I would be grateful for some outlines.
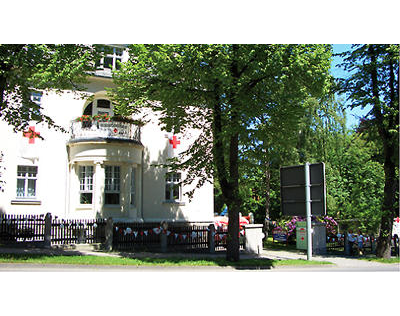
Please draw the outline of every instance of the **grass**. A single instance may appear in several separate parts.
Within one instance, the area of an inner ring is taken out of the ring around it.
[[[369,261],[382,263],[389,264],[400,264],[400,257],[396,257],[388,259],[384,259],[375,257],[365,257],[367,258],[362,258],[359,260],[364,260]]]
[[[293,266],[312,265],[328,265],[333,263],[325,261],[320,261],[312,260],[308,261],[303,259],[289,259],[285,260],[276,260],[275,265],[276,266]]]
[[[67,256],[61,255],[22,254],[21,254],[0,254],[0,263],[20,263],[43,264],[64,264],[87,265],[101,265],[144,266],[219,266],[244,267],[251,267],[255,268],[259,267],[268,268],[286,265],[313,265],[330,264],[329,262],[313,261],[309,261],[300,259],[292,260],[275,260],[259,258],[251,259],[243,259],[237,262],[231,262],[221,258],[205,258],[201,259],[172,257],[170,258],[137,258],[115,257],[110,257],[83,255],[71,255]]]
[[[282,250],[289,251],[299,251],[296,247],[296,245],[294,244],[290,244],[286,245],[286,243],[280,242],[274,242],[272,237],[268,237],[267,240],[264,241],[264,249]]]

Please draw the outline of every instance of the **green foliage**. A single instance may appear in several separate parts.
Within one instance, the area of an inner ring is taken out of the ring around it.
[[[379,227],[382,214],[382,207],[384,194],[384,170],[382,164],[373,160],[375,150],[370,145],[360,138],[358,134],[353,134],[346,139],[347,147],[346,152],[335,160],[327,169],[327,181],[328,199],[327,203],[328,213],[338,219],[357,219],[357,226],[353,229],[359,229],[373,233],[378,232]]]
[[[292,113],[294,122],[297,116],[293,113],[301,110],[305,99],[310,96],[322,96],[328,87],[331,47],[324,45],[234,45],[133,45],[129,47],[132,58],[114,76],[116,87],[113,92],[118,114],[128,115],[145,107],[149,107],[160,114],[162,126],[168,131],[184,133],[188,129],[199,129],[202,133],[188,151],[169,164],[170,170],[185,169],[188,175],[183,183],[192,183],[196,180],[196,187],[200,186],[212,176],[218,179],[222,194],[229,209],[229,217],[236,218],[240,208],[241,201],[239,191],[239,152],[240,144],[245,144],[250,135],[254,135],[252,144],[253,148],[258,147],[262,125],[271,126],[269,133],[276,129],[284,129],[291,124]],[[238,226],[230,219],[229,234],[236,237]]]
[[[45,122],[51,127],[57,128],[52,119],[43,113],[41,107],[31,100],[31,92],[53,90],[59,91],[66,90],[81,90],[90,71],[94,71],[94,61],[101,57],[95,46],[81,45],[43,45],[35,44],[3,45],[0,45],[0,118],[14,127],[14,130],[24,130],[30,121]]]
[[[399,62],[400,44],[384,45],[353,45],[353,50],[340,54],[344,59],[344,63],[340,66],[349,71],[353,71],[352,75],[347,78],[343,78],[339,79],[340,92],[345,93],[350,101],[350,108],[360,107],[362,108],[371,107],[370,111],[361,121],[360,131],[369,136],[374,136],[377,141],[387,145],[398,149],[399,137]],[[398,166],[398,150],[395,150],[394,155],[391,159]]]
[[[390,257],[390,240],[393,218],[398,214],[399,186],[399,175],[398,171],[399,159],[399,61],[400,45],[369,45],[353,45],[353,50],[342,54],[345,58],[342,67],[353,72],[349,77],[340,80],[340,91],[346,93],[351,102],[351,107],[371,107],[370,111],[364,118],[359,131],[366,135],[369,142],[373,142],[379,150],[378,153],[379,161],[383,162],[383,166],[385,177],[385,182],[383,196],[383,202],[381,206],[380,236],[377,247],[377,256],[382,257]]]
[[[287,122],[288,114],[302,107],[302,100],[311,93],[322,94],[326,83],[330,60],[330,49],[321,45],[134,45],[129,48],[133,57],[114,77],[117,86],[113,92],[119,114],[127,115],[144,106],[150,107],[161,114],[161,122],[167,131],[182,132],[190,128],[197,128],[203,131],[195,145],[190,148],[187,160],[179,163],[179,168],[186,169],[194,176],[186,181],[192,181],[202,175],[200,184],[217,170],[220,174],[219,179],[223,187],[223,178],[229,182],[231,166],[229,162],[230,140],[238,134],[242,137],[247,137],[249,127],[261,120],[274,120],[274,129]],[[214,154],[216,170],[209,164]],[[216,123],[216,118],[222,128],[218,134]],[[223,157],[215,152],[220,149],[214,145],[218,143]],[[222,163],[218,168],[217,160]]]
[[[243,213],[254,212],[256,221],[260,223],[264,221],[267,201],[266,196],[267,190],[269,197],[269,218],[276,220],[281,220],[280,203],[280,180],[279,167],[284,166],[302,164],[306,162],[325,162],[327,193],[327,214],[337,219],[359,219],[356,227],[368,231],[377,231],[381,214],[380,207],[383,202],[384,173],[382,163],[373,160],[379,150],[374,143],[367,143],[359,133],[346,131],[346,120],[343,105],[332,98],[319,101],[314,98],[308,98],[305,103],[305,107],[297,124],[291,127],[293,136],[288,135],[286,143],[284,139],[285,132],[275,131],[276,138],[271,137],[269,151],[260,151],[257,157],[253,151],[242,151],[243,156],[241,186],[241,193],[243,197]],[[265,165],[269,167],[269,184],[266,183]]]

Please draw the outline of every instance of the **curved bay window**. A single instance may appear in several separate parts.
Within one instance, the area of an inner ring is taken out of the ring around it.
[[[105,192],[104,190],[105,198],[105,203],[103,204],[110,205],[119,205],[120,203],[120,167],[118,166],[105,166]]]
[[[80,166],[79,169],[79,174],[80,188],[79,192],[80,196],[80,204],[92,204],[93,196],[93,166]]]

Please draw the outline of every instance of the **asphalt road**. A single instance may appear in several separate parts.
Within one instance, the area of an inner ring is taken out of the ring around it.
[[[231,267],[203,266],[194,267],[176,266],[111,266],[93,265],[89,266],[83,265],[69,265],[49,264],[45,265],[33,264],[0,264],[0,272],[88,272],[86,273],[95,272],[164,272],[168,271],[173,272],[223,272],[246,271],[251,271],[255,269],[246,269],[244,268],[238,269]]]
[[[333,265],[309,266],[301,266],[297,267],[291,266],[281,266],[273,268],[255,269],[255,268],[213,267],[204,266],[202,267],[162,266],[105,266],[97,265],[97,266],[57,264],[33,264],[19,263],[11,264],[5,263],[0,265],[0,272],[147,272],[219,272],[244,272],[249,271],[272,272],[400,272],[400,267],[396,264],[388,264],[376,266],[350,267],[346,267]]]

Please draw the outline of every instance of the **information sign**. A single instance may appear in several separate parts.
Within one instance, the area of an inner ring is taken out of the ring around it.
[[[281,181],[281,206],[283,215],[294,216],[306,216],[306,212],[305,165],[301,165],[297,166],[283,167],[280,169]],[[325,167],[324,163],[317,163],[313,164],[309,164],[311,215],[326,215],[326,197],[325,174]]]

